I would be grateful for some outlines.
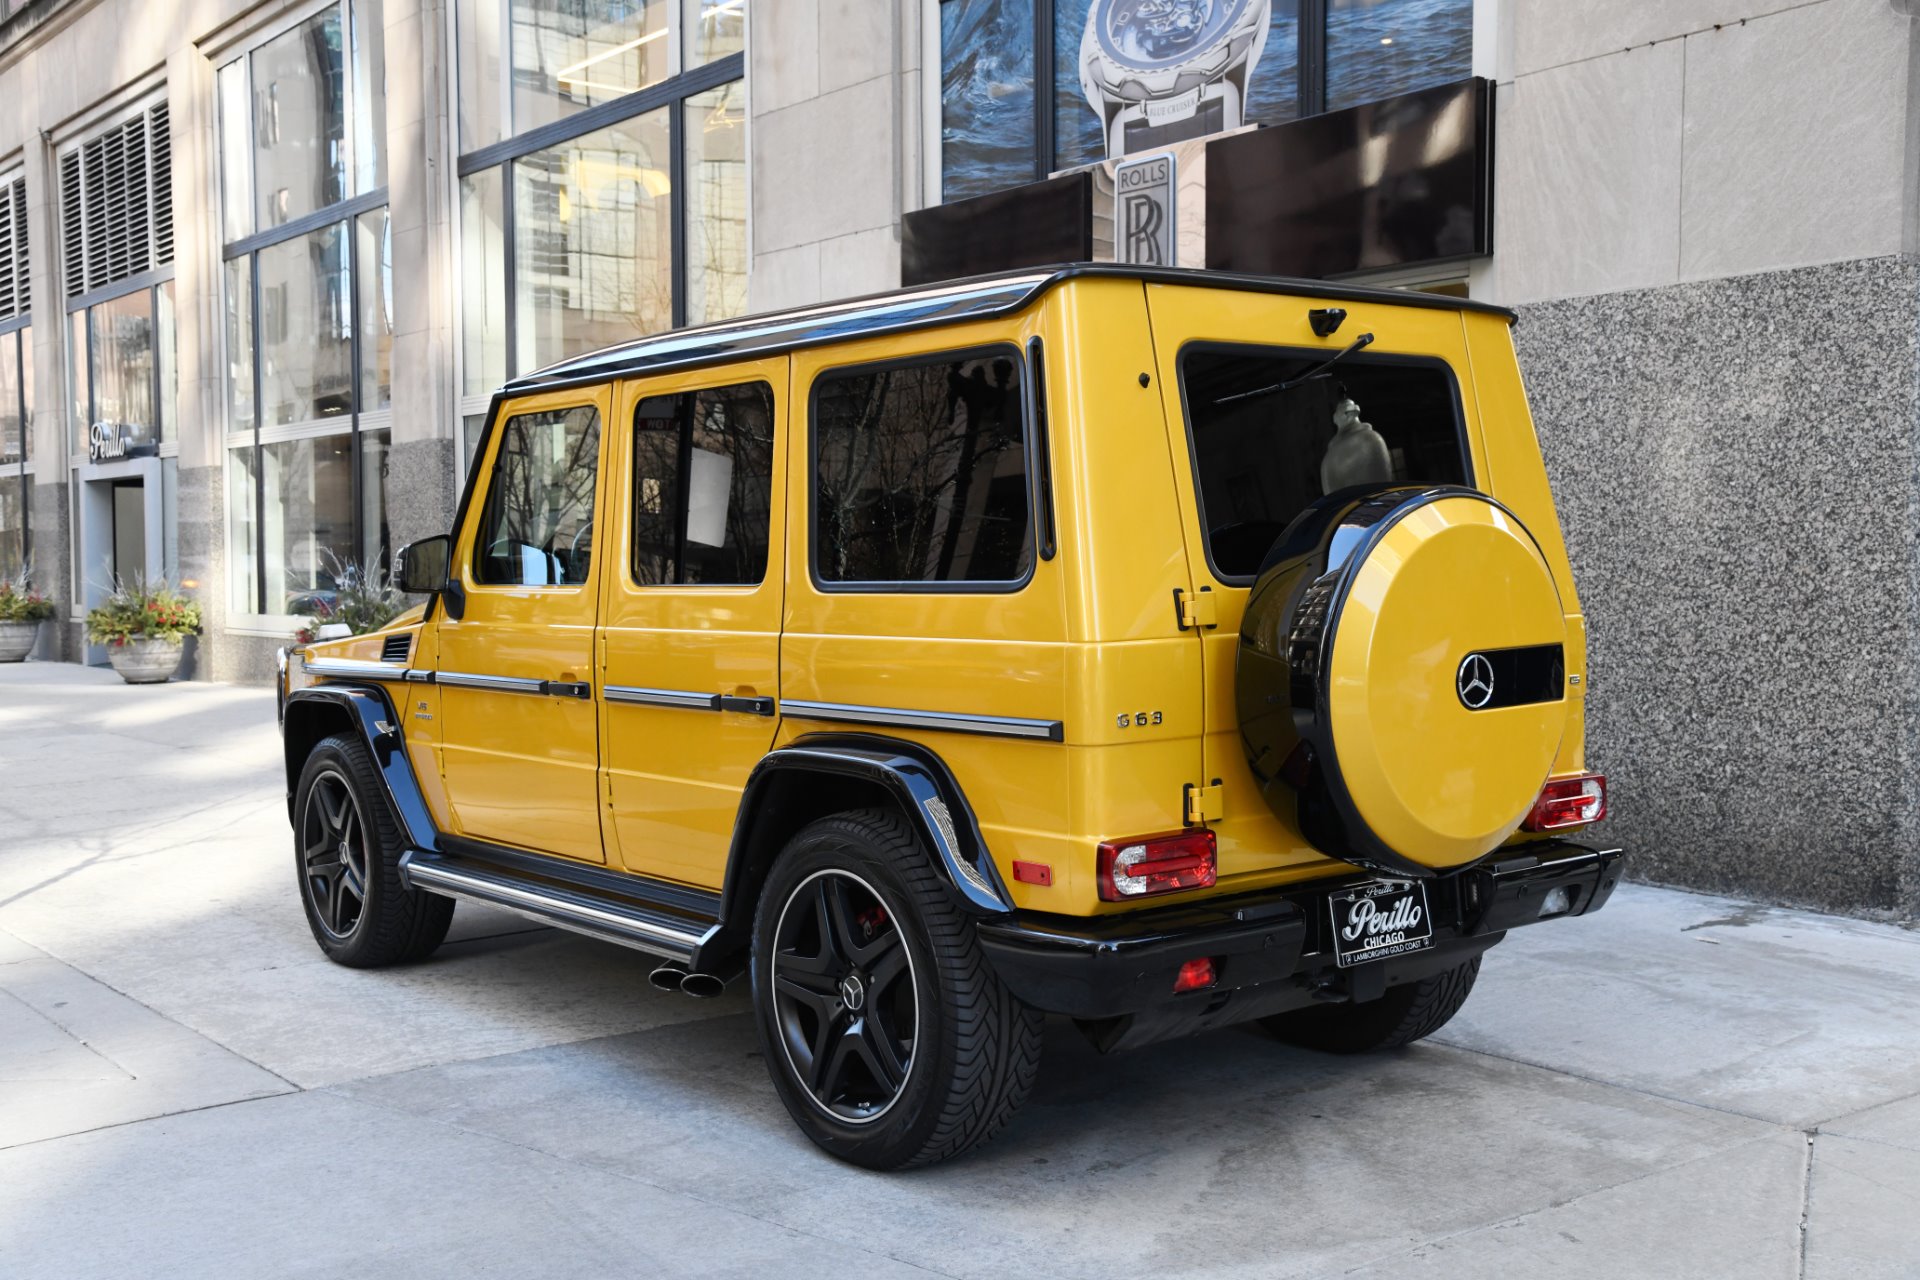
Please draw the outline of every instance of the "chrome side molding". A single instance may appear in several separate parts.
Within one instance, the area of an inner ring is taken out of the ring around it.
[[[534,678],[458,672],[440,670],[433,673],[433,682],[442,685],[500,692],[590,700],[592,696],[592,684],[582,681],[553,681]]]
[[[388,681],[403,681],[413,679],[419,674],[402,665],[367,660],[321,657],[304,659],[303,664],[306,671],[316,675]]]
[[[772,697],[730,695],[618,685],[605,685],[602,691],[607,702],[772,716],[776,713],[776,703]]]
[[[1060,742],[1064,739],[1063,722],[1058,721],[949,712],[891,708],[790,699],[785,699],[779,704],[783,714],[799,719],[948,731],[983,735]]]

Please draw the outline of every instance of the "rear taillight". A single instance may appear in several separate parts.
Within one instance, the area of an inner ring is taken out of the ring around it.
[[[1602,774],[1586,774],[1549,779],[1522,825],[1523,831],[1542,832],[1589,824],[1604,818],[1606,811],[1606,781]]]
[[[1098,848],[1098,884],[1100,897],[1107,901],[1119,901],[1188,889],[1211,887],[1216,883],[1217,871],[1216,837],[1211,830],[1198,830],[1102,843]]]

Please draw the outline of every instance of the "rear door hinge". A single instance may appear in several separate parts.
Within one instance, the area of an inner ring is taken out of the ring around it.
[[[1209,629],[1217,627],[1217,617],[1213,594],[1210,587],[1202,586],[1196,593],[1190,593],[1182,588],[1174,588],[1177,621],[1180,631],[1193,629]]]
[[[1224,819],[1224,790],[1221,779],[1215,778],[1209,785],[1200,786],[1190,783],[1184,786],[1184,821],[1189,827]]]

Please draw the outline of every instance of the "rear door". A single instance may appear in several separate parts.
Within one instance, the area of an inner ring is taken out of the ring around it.
[[[442,614],[437,626],[437,665],[446,791],[458,835],[589,861],[604,862],[600,828],[598,723],[592,691],[595,627],[598,615],[597,536],[608,389],[599,387],[526,396],[505,404],[482,461],[483,484],[456,539],[451,572],[465,596],[460,619]]]
[[[619,393],[614,465],[628,483],[614,487],[618,509],[608,513],[607,597],[603,624],[603,711],[609,842],[628,871],[715,889],[722,883],[731,834],[746,778],[773,743],[778,687],[785,493],[773,476],[785,448],[788,361],[783,357],[623,385]]]
[[[1327,491],[1326,484],[1475,482],[1468,441],[1478,438],[1471,397],[1463,397],[1456,372],[1469,369],[1460,313],[1451,309],[1327,302],[1263,293],[1150,284],[1148,302],[1192,578],[1212,615],[1202,639],[1204,768],[1208,780],[1218,779],[1220,875],[1296,869],[1329,861],[1262,800],[1238,732],[1234,687],[1238,637],[1245,603],[1259,565],[1288,522]],[[1339,422],[1356,415],[1380,438],[1385,450],[1333,448]],[[1343,305],[1348,316],[1333,335],[1315,336],[1308,313],[1332,305]],[[1375,341],[1295,388],[1277,389],[1346,349],[1367,332]]]

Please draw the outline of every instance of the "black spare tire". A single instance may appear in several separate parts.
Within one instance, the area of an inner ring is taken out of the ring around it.
[[[1513,834],[1535,801],[1552,767],[1568,723],[1565,610],[1550,567],[1534,538],[1514,513],[1487,495],[1458,486],[1351,491],[1322,499],[1295,521],[1269,554],[1249,595],[1240,636],[1236,678],[1237,718],[1247,757],[1267,803],[1328,855],[1395,874],[1423,876],[1481,858]]]

